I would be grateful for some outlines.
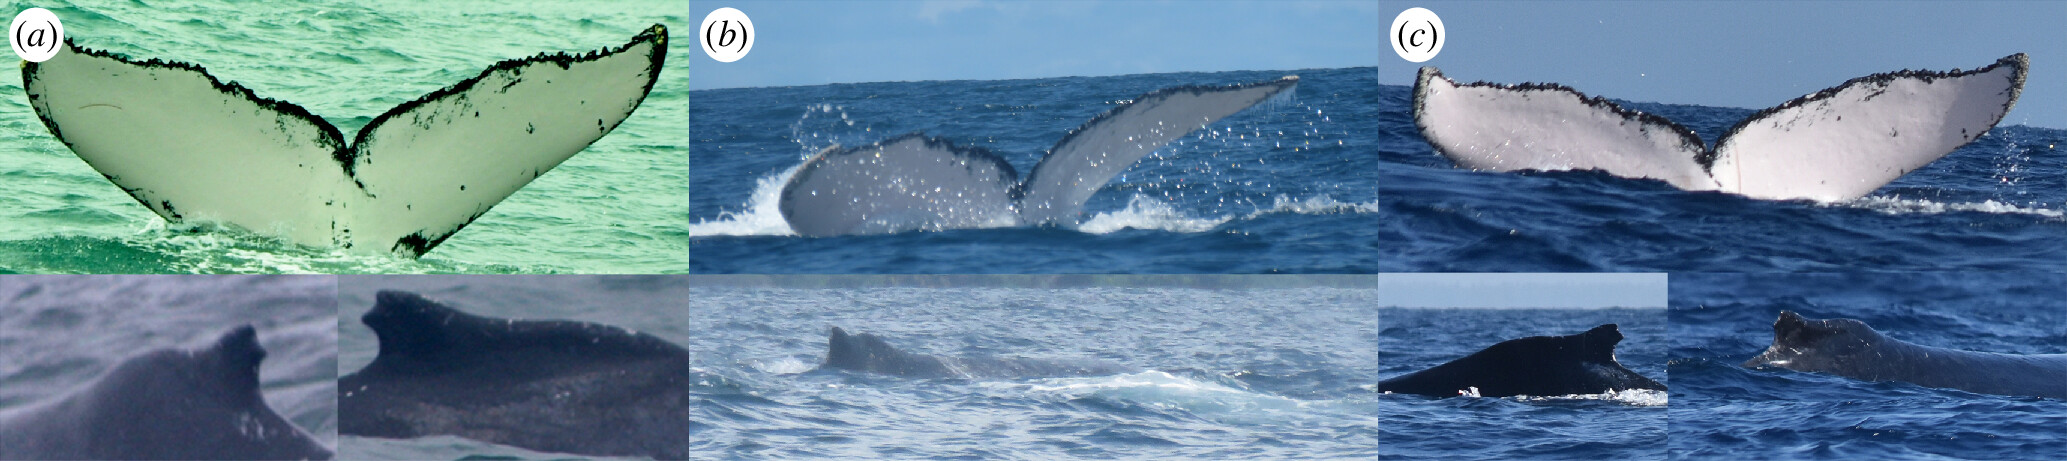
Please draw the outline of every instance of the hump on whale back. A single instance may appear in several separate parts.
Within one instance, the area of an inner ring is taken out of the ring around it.
[[[478,75],[393,108],[363,127],[349,147],[336,127],[293,103],[262,97],[238,83],[223,83],[199,65],[153,59],[141,60],[66,43],[66,48],[51,60],[22,66],[23,83],[31,105],[51,133],[110,181],[167,221],[208,220],[285,238],[297,244],[418,256],[434,247],[519,188],[596,141],[631,114],[655,83],[665,55],[666,27],[656,24],[624,45],[579,55],[547,54],[496,63]]]
[[[1816,343],[1838,331],[1823,325],[1824,321],[1819,320],[1813,323],[1808,319],[1790,310],[1783,310],[1774,322],[1775,344],[1792,345],[1808,345]]]

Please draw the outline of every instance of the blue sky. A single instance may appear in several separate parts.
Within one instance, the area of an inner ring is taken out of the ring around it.
[[[731,64],[710,59],[691,41],[680,50],[691,61],[692,89],[780,86],[862,82],[973,79],[985,80],[1197,71],[1278,70],[1375,66],[1391,54],[1380,33],[1391,17],[1380,18],[1380,6],[1373,0],[1329,1],[990,1],[968,0],[900,1],[692,1],[692,18],[699,23],[709,12],[725,6],[740,10],[750,18],[758,36],[749,55]],[[694,41],[701,31],[690,31],[681,37]]]
[[[1940,70],[1976,68],[2017,52],[2029,53],[2032,63],[2020,102],[2002,123],[2067,129],[2067,5],[2065,1],[1967,2],[1467,2],[1387,0],[1383,4],[1384,28],[1402,10],[1419,6],[1439,15],[1448,37],[1440,54],[1424,64],[1409,63],[1386,49],[1380,66],[1380,83],[1410,86],[1418,66],[1434,65],[1456,80],[1510,83],[1529,81],[1562,83],[1590,94],[1625,100],[1762,109],[1864,75],[1906,68]]]
[[[1638,274],[1609,273],[1605,274],[1528,274],[1387,273],[1378,275],[1380,304],[1387,307],[1430,308],[1590,308],[1613,307],[1664,308],[1667,302],[1667,275],[1660,273]]]

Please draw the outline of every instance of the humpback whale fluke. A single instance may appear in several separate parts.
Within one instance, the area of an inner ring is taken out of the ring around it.
[[[803,237],[1018,225],[1073,225],[1083,205],[1106,182],[1157,149],[1221,119],[1268,100],[1296,86],[1298,77],[1288,76],[1277,80],[1222,86],[1180,86],[1153,91],[1111,109],[1063,136],[1021,182],[1017,171],[1002,158],[982,148],[959,146],[945,139],[912,133],[857,147],[829,147],[809,158],[785,186],[778,206],[792,230]]]
[[[373,308],[361,319],[379,338],[379,354],[363,368],[338,380],[339,430],[341,434],[388,438],[407,438],[449,435],[543,451],[608,456],[642,456],[667,460],[688,458],[689,363],[687,350],[657,337],[609,325],[570,321],[501,319],[472,315],[408,292],[380,291]]]
[[[1770,366],[1798,371],[1826,373],[1865,381],[1902,381],[1928,387],[1957,389],[1975,393],[2067,399],[2067,354],[2015,355],[1947,349],[1914,344],[1887,337],[1863,322],[1853,319],[1807,319],[1792,311],[1782,311],[1773,325],[1774,338],[1770,347],[1759,355],[1743,363],[1745,367],[1758,368]]]
[[[1023,358],[945,357],[916,354],[897,349],[879,336],[867,333],[850,334],[838,327],[832,327],[828,336],[828,348],[823,367],[898,376],[925,378],[1030,378],[1108,375],[1140,371],[1131,368],[1103,362],[1086,360],[1047,360]]]
[[[1453,397],[1474,386],[1482,397],[1586,395],[1633,389],[1666,390],[1665,386],[1624,367],[1615,359],[1614,348],[1623,338],[1615,324],[1604,324],[1579,334],[1564,336],[1537,336],[1504,341],[1472,354],[1434,367],[1381,381],[1378,388],[1382,392],[1412,394],[1440,397]]]
[[[49,61],[22,66],[23,83],[30,103],[49,131],[83,160],[138,201],[168,221],[210,220],[284,238],[297,244],[421,256],[518,189],[607,134],[635,110],[654,85],[666,54],[667,30],[657,23],[622,45],[575,55],[552,53],[495,63],[478,75],[390,109],[363,127],[348,146],[338,128],[292,103],[263,97],[236,82],[223,83],[199,65],[154,59],[138,60],[65,42],[68,48]]]
[[[258,344],[255,327],[245,325],[231,329],[206,346],[189,350],[161,349],[130,357],[86,385],[61,398],[0,419],[0,459],[304,460],[332,458],[333,451],[267,406],[260,391],[259,367],[267,352]]]
[[[1416,126],[1437,152],[1465,168],[1491,171],[1596,169],[1623,177],[1658,179],[1687,190],[1718,190],[1761,199],[1806,199],[1829,203],[1856,199],[1971,142],[1994,127],[2014,106],[2025,80],[2028,56],[2018,53],[1976,70],[1943,72],[1908,70],[1865,76],[1765,109],[1735,124],[1710,149],[1691,130],[1656,115],[1636,112],[1558,84],[1457,84],[1433,67],[1422,67],[1413,93]]]

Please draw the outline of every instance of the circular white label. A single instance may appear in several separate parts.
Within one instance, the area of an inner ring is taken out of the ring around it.
[[[1437,15],[1428,9],[1417,7],[1405,10],[1396,17],[1388,31],[1393,49],[1401,58],[1410,62],[1419,63],[1427,61],[1439,54],[1447,37],[1443,24]]]
[[[720,62],[733,62],[742,58],[750,52],[756,37],[752,23],[744,13],[734,8],[726,7],[710,12],[702,22],[699,38],[704,50],[711,58]]]
[[[32,62],[42,62],[52,58],[63,48],[64,35],[61,23],[55,14],[43,8],[30,8],[19,13],[14,19],[9,27],[9,40],[15,53],[23,59]]]

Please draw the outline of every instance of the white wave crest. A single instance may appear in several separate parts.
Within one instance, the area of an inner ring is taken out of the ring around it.
[[[1276,196],[1272,206],[1252,213],[1244,219],[1254,219],[1268,214],[1283,213],[1305,214],[1310,215],[1348,213],[1378,213],[1381,205],[1375,200],[1363,203],[1353,203],[1339,201],[1325,194],[1303,199],[1293,199],[1283,196]]]
[[[817,368],[816,364],[806,362],[796,358],[789,357],[772,361],[750,361],[747,365],[754,369],[765,373],[776,374],[794,374],[807,372]]]
[[[1305,403],[1298,400],[1240,389],[1213,382],[1197,380],[1160,371],[1147,371],[1138,373],[1096,377],[1047,379],[1029,386],[1029,391],[1038,394],[1050,394],[1072,399],[1090,397],[1129,402],[1152,407],[1180,409],[1194,414],[1245,415],[1295,410],[1305,407]]]
[[[1105,234],[1127,229],[1159,230],[1184,233],[1205,232],[1231,220],[1231,216],[1208,218],[1191,217],[1177,210],[1168,203],[1136,194],[1131,198],[1127,208],[1095,215],[1078,226],[1077,231],[1094,234]]]
[[[2000,214],[2024,214],[2056,219],[2067,217],[2067,211],[2034,207],[2029,207],[1991,200],[1975,203],[1940,203],[1925,199],[1904,199],[1898,196],[1892,197],[1873,196],[1844,203],[1841,205],[1871,210],[1892,215],[1919,214],[1939,214],[1949,212],[1980,212]]]
[[[1607,393],[1556,396],[1548,397],[1516,396],[1516,400],[1529,401],[1572,400],[1608,400],[1634,406],[1661,407],[1668,405],[1669,395],[1666,391],[1646,389],[1631,389],[1627,390],[1611,390]]]
[[[782,191],[792,177],[805,165],[804,161],[777,174],[760,178],[743,211],[735,212],[730,211],[722,212],[714,219],[706,220],[691,224],[689,230],[692,237],[716,236],[795,235],[780,212],[780,199]]]

